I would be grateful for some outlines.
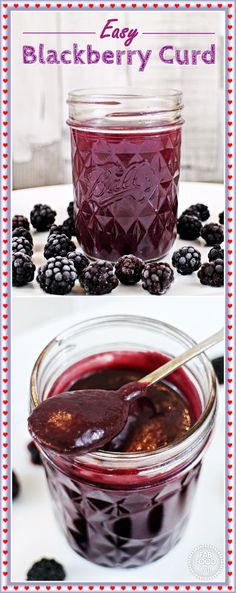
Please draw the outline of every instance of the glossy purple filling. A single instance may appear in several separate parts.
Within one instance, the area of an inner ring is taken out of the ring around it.
[[[63,459],[58,459],[58,467],[53,466],[51,462],[44,460],[49,486],[56,508],[56,514],[70,544],[75,551],[87,559],[99,564],[107,566],[134,567],[153,561],[167,553],[181,537],[187,523],[200,469],[200,462],[190,469],[184,468],[179,472],[163,476],[157,473],[144,474],[137,469],[117,469],[110,472],[101,466],[97,468],[89,464],[69,463],[63,464]],[[169,381],[151,389],[148,397],[143,398],[131,404],[128,422],[123,431],[104,448],[110,451],[132,451],[149,450],[172,443],[177,439],[194,423],[201,413],[201,407],[197,391],[182,368],[169,376]],[[111,352],[92,356],[77,363],[67,369],[56,381],[51,391],[50,396],[66,390],[70,390],[90,388],[117,389],[130,381],[134,381],[167,361],[167,357],[160,353],[146,352]]]
[[[177,203],[180,166],[181,128],[158,132],[112,132],[88,131],[71,128],[72,168],[75,202],[75,224],[77,237],[86,254],[94,258],[115,261],[122,255],[131,253],[145,260],[160,258],[168,252],[176,237]]]

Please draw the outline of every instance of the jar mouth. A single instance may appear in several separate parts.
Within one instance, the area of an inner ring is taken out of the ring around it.
[[[102,128],[106,130],[106,128],[119,129],[126,128],[140,127],[144,126],[148,128],[157,126],[161,126],[165,127],[171,124],[182,125],[181,112],[183,105],[182,101],[183,97],[182,92],[176,89],[168,88],[159,88],[149,87],[144,92],[142,88],[136,87],[121,87],[119,88],[102,88],[80,89],[76,89],[69,92],[67,102],[69,106],[69,118],[66,122],[73,127]]]
[[[209,424],[213,426],[216,407],[216,376],[212,365],[206,354],[202,352],[199,356],[203,364],[207,377],[209,394],[209,398],[199,418],[186,434],[165,447],[161,447],[153,451],[133,452],[115,452],[99,450],[72,459],[83,463],[87,463],[101,465],[106,464],[118,468],[120,467],[125,468],[127,464],[134,462],[146,467],[157,462],[159,466],[166,464],[167,459],[175,457],[180,458],[186,454],[186,450],[195,447],[196,437],[199,441],[206,439],[206,434],[209,430]],[[32,371],[30,383],[31,395],[31,403],[34,408],[40,405],[37,384],[40,367],[45,357],[53,348],[64,340],[69,338],[76,330],[81,334],[96,324],[97,327],[104,327],[104,324],[115,325],[123,323],[127,321],[131,324],[137,325],[137,323],[146,328],[156,326],[158,330],[163,332],[167,331],[182,345],[184,341],[189,348],[197,342],[184,332],[169,324],[148,317],[132,315],[108,315],[89,319],[74,325],[57,335],[54,339],[49,342],[40,354],[36,361]],[[68,461],[70,456],[66,456]]]
[[[109,104],[119,104],[123,100],[136,100],[141,102],[148,99],[155,101],[162,100],[171,101],[182,106],[182,99],[183,95],[182,92],[177,89],[166,87],[159,88],[151,87],[147,87],[145,93],[141,87],[119,87],[115,88],[103,87],[102,92],[100,87],[94,87],[90,88],[69,90],[67,103],[74,102],[83,102],[87,103],[91,102],[94,103],[97,101],[102,104],[106,103]]]

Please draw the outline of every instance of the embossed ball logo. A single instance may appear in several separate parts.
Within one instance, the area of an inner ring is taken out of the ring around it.
[[[206,545],[200,545],[195,547],[192,551],[188,558],[188,566],[191,571],[194,575],[200,579],[205,580],[213,579],[222,571],[223,565],[223,557],[221,552],[214,546],[205,544]]]

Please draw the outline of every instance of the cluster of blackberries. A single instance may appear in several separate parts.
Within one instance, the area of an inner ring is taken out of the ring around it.
[[[220,245],[214,245],[208,254],[209,262],[204,263],[201,265],[201,253],[192,246],[189,247],[185,246],[173,253],[172,260],[172,264],[177,270],[177,272],[183,275],[189,275],[198,270],[198,277],[201,283],[205,285],[219,287],[224,285],[224,251]]]
[[[214,245],[208,254],[209,262],[201,264],[201,253],[192,246],[189,247],[185,246],[173,253],[172,260],[172,264],[177,270],[177,272],[183,275],[189,275],[198,270],[198,277],[202,284],[217,287],[223,286],[224,282],[224,251],[220,245]]]
[[[71,237],[75,234],[75,230],[73,216],[73,202],[70,202],[67,209],[68,217],[60,226],[54,225],[56,213],[50,206],[43,204],[36,204],[30,213],[30,221],[35,230],[39,232],[50,230],[49,237],[44,252],[45,259],[49,259],[58,255],[62,257],[76,249],[75,244],[71,241]],[[12,280],[13,286],[19,287],[24,285],[33,281],[35,273],[35,266],[31,259],[33,254],[33,239],[30,230],[30,224],[28,219],[22,215],[15,215],[12,220]],[[63,285],[67,284],[68,274],[68,269],[63,268],[64,278],[66,281]],[[64,293],[62,289],[54,294],[64,294],[69,291],[67,288]],[[49,272],[48,276],[52,275]]]
[[[119,282],[126,285],[133,285],[141,280],[143,288],[153,294],[161,295],[169,288],[174,278],[173,270],[168,264],[158,262],[150,264],[146,264],[140,259],[133,255],[122,256],[114,266],[109,262],[97,261],[91,264],[87,257],[81,253],[74,250],[68,254],[63,258],[59,256],[50,258],[44,265],[39,268],[37,279],[42,289],[53,294],[65,294],[71,290],[77,278],[86,295],[103,295],[109,293],[118,286]]]
[[[49,230],[49,235],[44,248],[44,256],[47,262],[39,267],[36,279],[42,289],[49,294],[61,295],[68,294],[74,286],[77,279],[86,294],[101,295],[110,293],[120,283],[127,285],[133,285],[141,280],[143,289],[148,291],[152,294],[163,294],[170,286],[174,279],[173,269],[167,263],[157,262],[146,264],[140,259],[132,255],[124,255],[116,262],[115,266],[108,262],[98,261],[94,263],[90,263],[87,257],[80,252],[76,251],[76,245],[70,238],[75,235],[73,212],[73,202],[69,202],[67,210],[69,217],[60,225],[55,224],[56,212],[46,205],[36,204],[30,214],[31,223],[37,231]],[[202,222],[209,218],[210,214],[207,205],[199,203],[191,206],[181,214],[177,222],[177,228],[180,238],[187,240],[194,240],[202,237],[207,245],[212,247],[209,253],[209,264],[201,264],[201,256],[198,250],[191,246],[185,246],[173,253],[172,264],[181,275],[188,275],[197,271],[201,283],[220,287],[223,283],[223,273],[215,261],[221,260],[221,269],[223,265],[224,253],[221,246],[224,236],[222,225],[224,218],[224,212],[219,213],[219,220],[221,224],[209,223],[203,226]],[[13,238],[12,242],[13,260],[13,286],[22,286],[34,279],[35,267],[31,259],[33,251],[33,242],[28,219],[20,214],[13,217]]]
[[[202,237],[207,245],[212,246],[223,243],[224,238],[224,234],[222,226],[224,223],[224,212],[219,213],[219,223],[208,223],[203,226],[202,222],[207,220],[211,216],[208,208],[205,204],[197,203],[199,204],[192,205],[182,213],[177,222],[177,231],[181,239],[188,240],[195,240]]]
[[[209,262],[201,264],[201,255],[198,250],[193,247],[184,247],[175,252],[172,257],[172,265],[177,268],[177,272],[183,275],[188,275],[198,270],[198,278],[202,284],[212,286],[222,286],[224,283],[224,251],[221,247],[224,237],[224,233],[222,225],[224,224],[224,212],[219,213],[219,223],[208,223],[203,226],[202,222],[207,220],[211,216],[208,207],[203,204],[196,204],[191,206],[181,214],[177,222],[177,231],[181,239],[188,240],[195,240],[200,237],[204,239],[206,245],[212,247],[208,254]]]
[[[29,229],[30,227],[28,219],[22,215],[15,215],[12,220],[12,282],[14,286],[22,286],[34,279],[35,267],[31,259],[33,252],[33,240]]]

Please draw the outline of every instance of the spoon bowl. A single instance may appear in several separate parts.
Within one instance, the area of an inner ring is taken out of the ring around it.
[[[210,347],[223,339],[224,334],[223,329],[202,341],[147,375],[138,381],[129,383],[116,391],[97,389],[87,389],[65,392],[47,399],[34,409],[28,420],[29,431],[38,444],[60,453],[70,453],[83,454],[101,448],[122,431],[128,419],[130,403],[146,394],[148,387],[164,378],[188,361]]]

